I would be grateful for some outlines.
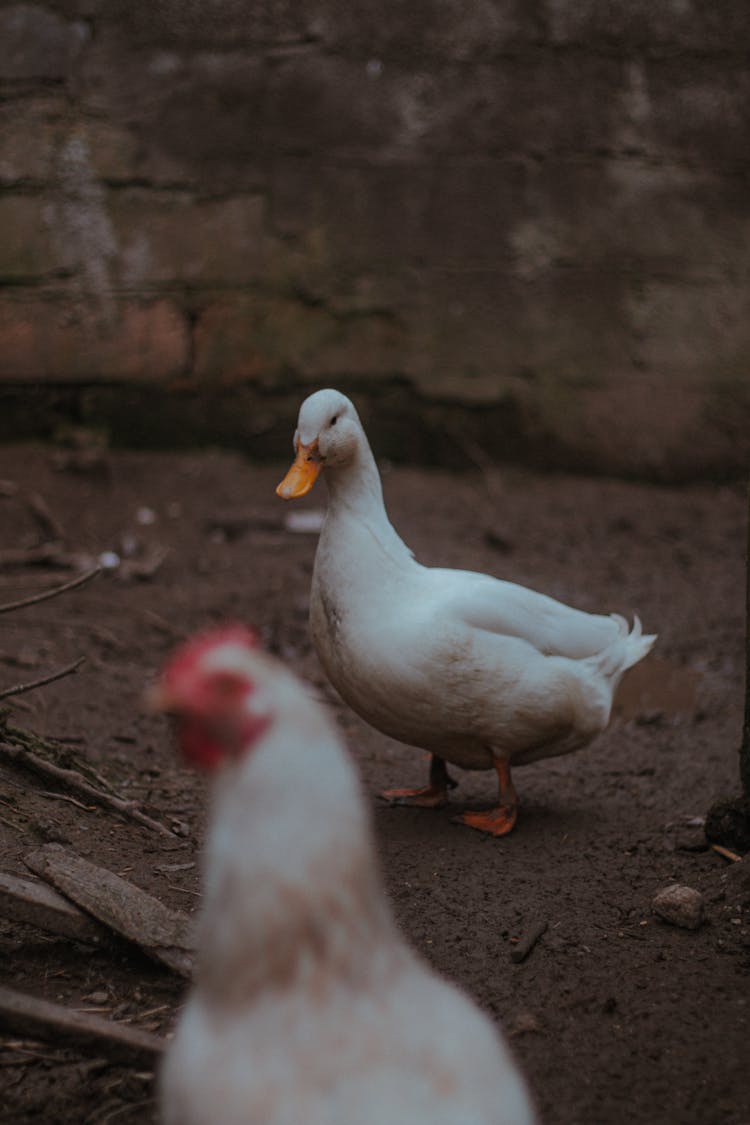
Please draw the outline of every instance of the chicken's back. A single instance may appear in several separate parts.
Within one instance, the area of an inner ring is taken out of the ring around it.
[[[381,1125],[533,1125],[534,1117],[527,1090],[512,1058],[489,1019],[452,986],[410,957],[400,972],[370,988],[352,987],[339,981],[311,982],[313,988],[263,992],[248,1011],[212,1013],[197,990],[186,1007],[161,1078],[163,1125]]]

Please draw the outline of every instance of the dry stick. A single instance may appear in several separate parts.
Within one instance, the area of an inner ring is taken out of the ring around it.
[[[47,543],[38,546],[26,548],[9,548],[0,550],[0,566],[18,566],[50,564],[64,568],[72,568],[81,556],[69,551],[64,551],[57,543]]]
[[[102,1018],[77,1012],[4,987],[0,987],[0,1026],[15,1033],[51,1041],[57,1045],[71,1045],[95,1050],[99,1055],[103,1053],[114,1059],[130,1063],[153,1065],[164,1050],[165,1041],[140,1029],[121,1025]]]
[[[14,761],[18,762],[44,777],[51,777],[67,786],[74,791],[88,797],[104,807],[109,808],[173,840],[175,834],[164,825],[143,813],[134,801],[129,801],[115,795],[104,792],[91,785],[78,771],[55,765],[29,750],[6,742],[0,742],[0,753]]]
[[[517,945],[511,952],[511,960],[515,963],[520,963],[527,957],[534,947],[539,939],[547,929],[548,925],[547,920],[538,920],[532,923],[522,935]]]
[[[67,794],[56,793],[48,791],[38,791],[38,795],[44,798],[62,801],[70,803],[84,811],[94,811],[96,806],[86,805],[78,799]]]
[[[12,726],[6,721],[5,726],[0,728],[0,735],[4,736],[11,745],[19,746],[28,751],[37,752],[46,760],[69,762],[72,758],[76,763],[78,770],[88,781],[97,783],[103,791],[112,795],[116,795],[115,790],[109,780],[98,771],[94,767],[90,762],[81,760],[74,756],[70,748],[59,741],[43,738],[27,730]],[[0,722],[4,718],[0,713]],[[24,788],[18,784],[17,788]]]
[[[721,845],[713,843],[710,847],[718,854],[732,862],[741,862],[742,856],[731,850]]]
[[[122,1104],[108,1112],[100,1121],[100,1125],[107,1125],[118,1117],[130,1112],[134,1110],[143,1109],[147,1106],[153,1105],[155,1099],[150,1098],[134,1103],[128,1102]]]
[[[9,612],[42,602],[84,585],[102,572],[102,567],[95,567],[84,574],[68,582],[53,588],[17,601],[0,606],[0,614]]]
[[[72,664],[66,667],[39,679],[23,684],[17,684],[0,692],[0,700],[23,694],[34,689],[48,684],[75,673],[85,661],[85,657],[81,657]]]

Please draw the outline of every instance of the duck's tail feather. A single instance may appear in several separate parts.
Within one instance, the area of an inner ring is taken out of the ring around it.
[[[656,634],[643,634],[642,625],[638,616],[634,615],[632,630],[625,618],[618,614],[611,614],[619,629],[619,637],[598,655],[599,666],[602,673],[618,681],[622,674],[645,657],[651,649],[657,638]]]

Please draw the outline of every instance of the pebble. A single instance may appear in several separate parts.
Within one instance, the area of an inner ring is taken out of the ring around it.
[[[540,1032],[542,1029],[540,1022],[534,1014],[528,1011],[520,1011],[510,1029],[509,1034],[512,1039],[526,1034]]]
[[[651,904],[653,912],[670,924],[689,929],[697,929],[704,920],[704,903],[703,896],[695,889],[677,884],[673,884],[659,891],[654,897]]]
[[[98,558],[98,562],[101,567],[106,570],[114,570],[119,567],[121,560],[119,555],[113,551],[103,551]]]
[[[686,827],[675,834],[674,843],[676,850],[694,852],[703,852],[708,850],[709,845],[702,827],[698,828],[692,828]]]

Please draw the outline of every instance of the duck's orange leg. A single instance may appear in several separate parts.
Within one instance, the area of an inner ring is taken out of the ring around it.
[[[382,798],[394,804],[431,808],[439,808],[444,806],[448,799],[448,789],[456,787],[457,783],[449,774],[444,760],[433,754],[431,758],[428,786],[414,789],[404,788],[386,790],[380,794]]]
[[[499,794],[497,807],[481,812],[468,812],[454,818],[457,822],[495,836],[507,835],[513,828],[517,819],[518,803],[517,794],[511,778],[510,764],[505,760],[495,759],[494,764],[498,779]]]

